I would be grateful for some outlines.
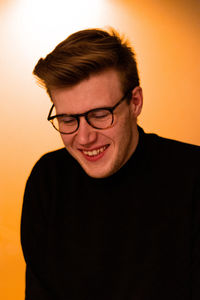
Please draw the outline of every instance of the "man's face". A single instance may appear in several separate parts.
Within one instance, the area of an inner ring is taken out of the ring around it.
[[[78,130],[72,134],[61,134],[62,139],[67,150],[79,163],[88,175],[92,177],[99,178],[107,177],[118,171],[128,160],[136,148],[138,141],[138,133],[136,121],[141,109],[142,103],[142,93],[141,88],[137,87],[132,91],[133,97],[129,105],[125,100],[114,110],[114,122],[112,127],[101,130],[93,128],[88,124],[84,117],[80,117],[80,125]],[[52,90],[51,94],[56,110],[56,114],[80,114],[95,108],[104,107],[113,107],[123,96],[118,71],[112,69],[103,72],[96,75],[92,75],[87,79],[72,87]]]

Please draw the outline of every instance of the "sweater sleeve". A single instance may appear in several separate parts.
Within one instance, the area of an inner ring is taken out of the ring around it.
[[[44,193],[43,181],[41,171],[37,164],[36,164],[27,182],[24,195],[24,199],[23,203],[21,221],[21,240],[22,248],[26,264],[26,279],[25,300],[31,300],[35,299],[40,300],[48,300],[52,299],[52,294],[49,285],[48,286],[47,265],[45,259],[46,255],[47,239],[47,225],[47,221],[44,202],[46,197]]]
[[[32,271],[30,266],[27,266],[26,269],[26,287],[25,296],[25,300],[30,300],[34,299],[43,300],[49,300],[53,299],[50,295],[50,294],[47,288],[46,289],[39,277]]]
[[[195,196],[194,198],[195,200],[193,208],[193,233],[192,254],[192,300],[199,300],[200,298],[200,179],[198,175],[198,180],[197,180],[195,188],[195,193],[194,191]]]

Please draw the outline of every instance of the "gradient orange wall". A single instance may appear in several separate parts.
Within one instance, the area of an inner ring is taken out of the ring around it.
[[[48,123],[46,118],[50,105],[49,99],[43,90],[37,87],[31,73],[36,62],[69,34],[83,28],[112,26],[128,37],[136,51],[144,95],[144,107],[139,122],[147,132],[156,132],[160,135],[200,145],[199,121],[200,101],[200,91],[199,87],[200,69],[199,55],[200,51],[200,27],[199,23],[200,7],[200,1],[184,0],[176,1],[142,0],[138,1],[110,0],[65,1],[61,0],[52,1],[42,0],[0,0],[0,91],[1,99],[0,114],[1,141],[0,196],[0,299],[9,300],[24,299],[24,271],[25,267],[20,246],[19,234],[22,199],[26,180],[34,163],[44,153],[62,146],[61,140]]]

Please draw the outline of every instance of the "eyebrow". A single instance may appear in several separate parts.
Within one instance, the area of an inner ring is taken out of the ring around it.
[[[82,113],[73,114],[71,113],[61,113],[54,116],[63,116],[65,115],[75,117],[87,114],[88,113],[94,111],[106,109],[109,110],[113,108],[113,106],[102,106],[104,107],[99,107],[91,109]]]

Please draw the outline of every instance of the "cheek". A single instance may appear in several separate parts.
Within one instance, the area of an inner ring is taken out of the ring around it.
[[[114,125],[114,126],[107,130],[105,130],[104,136],[108,139],[113,143],[115,147],[119,147],[122,142],[126,137],[127,127],[127,121],[123,119],[122,120],[118,120]]]
[[[115,128],[114,135],[114,139],[117,143],[121,143],[125,138],[126,140],[127,132],[130,130],[129,126],[130,128],[129,120],[127,119],[122,119],[121,121],[117,123]],[[121,146],[123,146],[122,144]]]
[[[124,149],[128,148],[130,143],[132,142],[133,124],[131,119],[130,119],[128,115],[126,119],[125,117],[120,123],[120,127],[119,125],[118,128],[115,133],[115,141],[117,148],[121,149],[119,150],[120,152],[124,151]]]
[[[68,135],[62,135],[61,133],[61,138],[63,142],[66,147],[72,146],[73,142],[73,137]]]

